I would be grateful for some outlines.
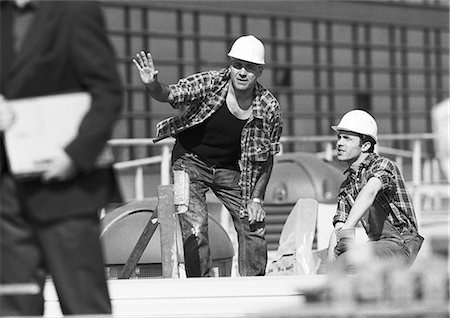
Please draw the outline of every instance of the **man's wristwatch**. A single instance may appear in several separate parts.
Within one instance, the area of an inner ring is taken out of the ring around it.
[[[259,198],[252,198],[251,201],[259,204],[262,206],[263,204],[263,200]]]

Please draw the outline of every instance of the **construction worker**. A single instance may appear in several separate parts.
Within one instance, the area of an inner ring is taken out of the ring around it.
[[[241,276],[251,276],[264,275],[267,261],[267,244],[265,240],[265,212],[263,208],[263,202],[265,191],[273,166],[273,156],[280,151],[279,140],[282,128],[282,117],[279,102],[267,89],[257,82],[263,71],[265,50],[262,42],[251,34],[237,38],[228,54],[230,60],[228,68],[203,72],[179,80],[177,84],[167,85],[159,82],[151,54],[140,51],[133,60],[150,95],[158,101],[168,102],[176,109],[187,108],[182,115],[169,118],[157,124],[157,141],[173,135],[176,139],[172,154],[172,170],[185,170],[190,178],[189,209],[180,218],[183,237],[186,272],[188,277],[209,276],[212,265],[208,240],[208,218],[205,194],[210,188],[230,213],[238,236],[239,249],[238,254],[239,272]]]
[[[399,260],[410,266],[415,259],[424,240],[418,233],[418,225],[411,199],[405,186],[404,178],[395,162],[374,153],[374,147],[377,142],[377,124],[374,118],[368,113],[362,110],[352,110],[344,115],[337,126],[330,127],[338,133],[337,148],[337,159],[348,164],[346,180],[342,183],[338,196],[337,210],[333,219],[334,229],[329,249],[334,250],[336,262],[340,266],[352,265],[347,253],[353,241],[355,227],[360,220],[369,238],[368,246],[376,259],[385,260]]]

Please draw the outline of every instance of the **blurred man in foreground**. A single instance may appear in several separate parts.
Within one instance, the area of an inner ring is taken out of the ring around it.
[[[43,291],[46,275],[50,274],[57,291],[63,314],[68,315],[95,314],[111,314],[111,306],[105,278],[104,266],[99,237],[98,210],[106,204],[119,200],[114,176],[111,164],[100,167],[96,165],[97,160],[111,134],[113,124],[120,112],[122,95],[112,48],[107,38],[101,10],[97,3],[85,1],[22,1],[1,1],[1,93],[6,100],[11,100],[76,92],[88,92],[92,98],[89,110],[84,117],[74,139],[49,160],[48,166],[40,176],[24,179],[18,177],[11,172],[4,146],[2,133],[1,154],[0,214],[1,250],[1,284],[16,284],[33,283],[41,289],[36,295],[5,295],[1,297],[0,314],[7,316],[42,315],[44,311]],[[8,129],[15,123],[12,115],[2,122],[2,130]]]

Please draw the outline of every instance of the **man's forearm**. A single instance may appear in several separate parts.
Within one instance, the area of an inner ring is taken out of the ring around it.
[[[355,200],[354,204],[351,209],[348,217],[346,221],[342,227],[342,229],[348,229],[356,226],[358,222],[364,214],[373,203],[379,190],[381,189],[381,182],[378,178],[372,177],[362,189]]]
[[[271,157],[265,162],[263,167],[262,172],[256,183],[255,187],[252,194],[252,198],[258,198],[263,199],[265,194],[266,188],[272,171],[273,165],[273,156],[269,156]]]
[[[152,97],[153,98],[161,102],[172,102],[173,100],[169,86],[169,85],[156,81],[146,85],[147,90]]]

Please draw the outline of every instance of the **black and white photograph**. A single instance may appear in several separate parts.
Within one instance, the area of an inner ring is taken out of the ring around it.
[[[450,193],[449,0],[0,0],[0,317],[153,318],[450,318]]]

